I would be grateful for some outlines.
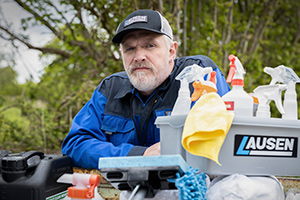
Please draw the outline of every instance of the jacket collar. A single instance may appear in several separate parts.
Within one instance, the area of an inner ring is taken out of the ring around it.
[[[123,83],[121,88],[120,86],[120,89],[114,98],[116,99],[125,97],[126,95],[130,93],[132,94],[134,90],[134,88],[130,81],[129,80],[128,76],[125,82],[124,80],[124,85]]]

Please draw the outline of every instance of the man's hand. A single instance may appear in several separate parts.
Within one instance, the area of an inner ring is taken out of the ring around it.
[[[156,156],[161,155],[161,151],[160,148],[161,150],[160,146],[160,142],[159,142],[157,143],[156,143],[151,146],[147,148],[143,155],[144,156]]]

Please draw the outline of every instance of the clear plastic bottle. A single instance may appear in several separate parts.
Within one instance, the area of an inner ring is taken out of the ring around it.
[[[227,82],[231,82],[232,90],[230,91],[222,97],[226,106],[227,110],[230,111],[234,112],[235,117],[236,116],[243,116],[252,117],[253,115],[253,99],[249,94],[245,92],[243,87],[244,85],[244,77],[243,77],[245,73],[244,69],[238,58],[233,55],[231,55],[228,57],[230,61],[230,71],[228,75]]]
[[[181,86],[178,92],[178,96],[176,102],[175,102],[173,110],[171,114],[172,116],[179,115],[186,115],[189,113],[191,105],[190,95],[189,84],[187,80],[186,79],[182,79],[181,82]]]

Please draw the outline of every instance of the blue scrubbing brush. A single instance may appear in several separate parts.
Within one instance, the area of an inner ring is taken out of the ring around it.
[[[205,194],[207,190],[206,181],[205,182],[206,176],[204,173],[197,173],[199,169],[195,169],[190,167],[188,171],[187,171],[181,178],[178,172],[177,177],[175,180],[175,186],[178,187],[180,200],[205,200]]]

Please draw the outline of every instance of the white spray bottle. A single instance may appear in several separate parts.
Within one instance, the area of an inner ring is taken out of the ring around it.
[[[191,99],[190,94],[189,83],[199,79],[199,81],[204,81],[203,77],[208,73],[209,73],[213,70],[211,69],[213,68],[209,67],[204,68],[194,64],[184,68],[177,76],[175,79],[180,81],[180,88],[178,92],[178,96],[171,113],[171,116],[178,115],[186,115],[189,113],[191,105]]]
[[[254,96],[258,98],[259,102],[258,107],[256,113],[256,117],[270,118],[271,116],[270,107],[270,103],[272,99],[274,101],[277,108],[281,114],[285,114],[284,109],[282,105],[281,96],[281,92],[287,88],[286,85],[280,84],[276,84],[274,85],[267,85],[259,86],[253,90],[254,94]]]
[[[286,84],[287,88],[284,97],[284,102],[283,107],[285,111],[285,112],[282,116],[283,119],[288,119],[297,120],[298,118],[298,107],[297,102],[296,83],[300,83],[300,79],[294,71],[290,68],[283,65],[281,65],[275,68],[265,67],[264,70],[267,74],[271,75],[272,79],[270,85],[272,85],[276,83],[276,82],[280,82]]]
[[[84,200],[82,199],[89,200],[104,200],[99,194],[97,191],[97,186],[99,185],[100,181],[100,176],[96,174],[89,174],[75,173],[73,174],[65,174],[60,177],[57,181],[57,182],[62,183],[66,183],[71,184],[75,187],[69,187],[68,189],[68,193],[67,197],[64,198],[64,200]]]
[[[223,99],[225,104],[228,111],[234,112],[235,117],[236,116],[245,116],[252,117],[253,115],[253,99],[250,95],[245,92],[243,87],[244,85],[244,76],[246,72],[245,71],[239,59],[235,56],[231,54],[228,58],[230,62],[230,68],[228,76],[226,82],[229,83],[231,82],[232,90],[225,94],[222,98]]]
[[[194,89],[194,91],[191,97],[191,101],[195,101],[202,95],[206,93],[215,92],[217,92],[216,81],[217,83],[216,76],[216,72],[210,67],[203,68],[199,66],[197,69],[196,67],[197,73],[191,81],[193,82],[194,81],[193,85]],[[208,73],[207,80],[204,80],[204,76]]]

